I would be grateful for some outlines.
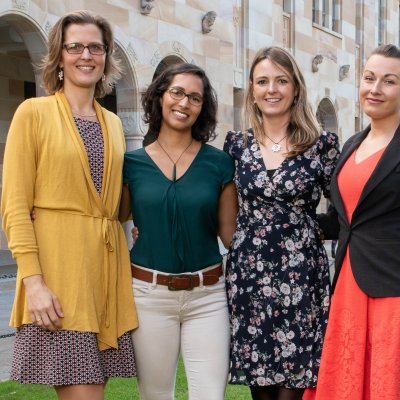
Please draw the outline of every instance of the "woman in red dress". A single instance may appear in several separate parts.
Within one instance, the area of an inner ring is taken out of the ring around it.
[[[364,112],[370,119],[370,124],[366,129],[350,138],[345,144],[331,183],[331,199],[336,211],[340,227],[339,242],[336,259],[336,272],[333,283],[334,291],[316,390],[308,390],[304,395],[303,400],[400,400],[400,153],[400,49],[393,45],[385,45],[375,49],[366,64],[361,83],[359,97]],[[321,218],[321,228],[329,221],[329,215]]]

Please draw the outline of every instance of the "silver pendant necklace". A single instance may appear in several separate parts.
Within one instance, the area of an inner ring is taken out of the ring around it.
[[[158,139],[156,140],[158,144],[162,150],[173,164],[172,177],[172,181],[175,182],[176,180],[176,166],[179,161],[184,153],[187,151],[192,144],[193,142],[193,138],[192,138],[189,144],[181,153],[176,161],[174,161],[165,149],[161,144]]]
[[[267,138],[273,143],[271,147],[271,149],[273,152],[277,152],[281,151],[282,147],[280,144],[280,143],[288,136],[286,135],[277,142],[273,141],[268,135],[264,133]]]

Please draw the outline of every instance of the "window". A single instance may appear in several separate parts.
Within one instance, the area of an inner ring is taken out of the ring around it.
[[[399,37],[398,38],[398,46],[400,46],[400,5],[399,3],[398,14],[398,23],[399,27],[398,32]]]
[[[312,6],[312,13],[313,23],[320,24],[325,28],[339,33],[341,32],[341,0],[313,0]]]
[[[331,29],[336,32],[341,32],[341,17],[340,12],[341,14],[340,2],[336,0],[337,1],[333,0],[331,6]]]
[[[286,13],[290,13],[292,12],[291,5],[292,1],[290,0],[284,0],[283,3],[283,11]]]
[[[329,26],[329,22],[328,13],[329,5],[328,7],[329,0],[322,0],[322,25],[327,28],[331,28]]]
[[[378,19],[378,46],[382,45],[385,41],[385,8],[386,10],[385,4],[385,0],[379,0]]]
[[[319,0],[313,0],[312,5],[312,19],[313,23],[319,24]]]
[[[362,45],[363,39],[363,31],[364,21],[363,6],[361,3],[357,2],[356,7],[356,42],[358,45]],[[400,8],[399,11],[400,13]]]

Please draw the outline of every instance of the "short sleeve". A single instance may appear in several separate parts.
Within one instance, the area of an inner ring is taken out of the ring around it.
[[[330,132],[323,132],[321,138],[322,143],[320,157],[323,168],[322,185],[324,195],[326,198],[330,198],[330,184],[333,172],[334,172],[340,153],[340,149],[339,140],[338,136],[334,133]]]
[[[229,131],[226,136],[223,148],[223,151],[232,156],[232,152],[234,141],[234,136],[235,132],[231,131]]]
[[[129,176],[128,174],[129,168],[128,166],[129,162],[129,154],[127,153],[126,152],[124,156],[123,171],[123,184],[128,184],[129,180]]]
[[[228,154],[234,159],[240,159],[243,152],[246,147],[245,134],[240,131],[229,131],[226,136],[223,148],[224,151]],[[247,136],[252,138],[252,130],[249,129],[247,132]]]
[[[235,166],[234,165],[234,161],[230,155],[224,152],[221,152],[221,159],[220,164],[222,181],[222,185],[224,185],[232,181],[233,179]]]

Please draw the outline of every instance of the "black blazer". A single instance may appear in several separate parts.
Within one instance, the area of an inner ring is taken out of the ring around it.
[[[343,166],[349,157],[364,139],[370,130],[370,125],[366,129],[356,134],[345,143],[331,182],[331,200],[336,212],[320,217],[321,229],[332,234],[336,225],[335,217],[338,218],[340,228],[339,233],[339,242],[335,262],[335,275],[333,281],[333,289],[336,283],[348,244],[349,246],[351,267],[356,281],[360,288],[368,295],[372,297],[379,297],[400,296],[400,125],[397,129],[393,138],[385,150],[375,169],[366,184],[355,209],[350,223],[348,223],[344,206],[338,189],[337,176]]]

